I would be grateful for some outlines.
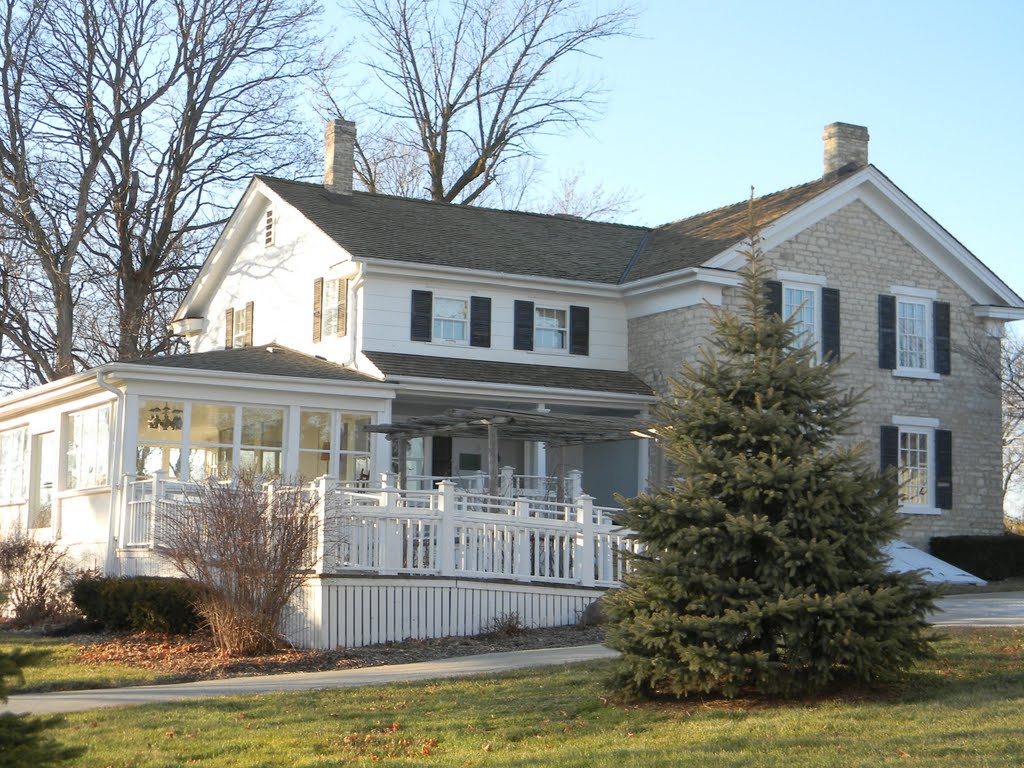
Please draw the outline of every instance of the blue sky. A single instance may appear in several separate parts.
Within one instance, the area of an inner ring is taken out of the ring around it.
[[[745,198],[752,184],[762,194],[808,181],[822,174],[822,127],[837,120],[869,126],[871,161],[1020,294],[1024,296],[1024,234],[1017,228],[1024,218],[1024,43],[1024,2],[933,2],[898,0],[845,3],[649,0],[638,22],[638,37],[606,44],[594,65],[610,91],[604,117],[589,127],[590,136],[545,141],[546,166],[554,172],[583,168],[588,182],[602,181],[607,188],[629,186],[639,194],[631,223],[658,224]]]
[[[642,6],[636,37],[607,42],[583,63],[586,74],[601,77],[608,92],[603,117],[589,125],[587,134],[545,138],[540,145],[549,182],[582,169],[586,186],[601,182],[607,190],[628,187],[634,191],[636,212],[622,220],[631,223],[655,225],[745,199],[752,184],[762,194],[815,179],[822,173],[822,128],[837,120],[869,127],[871,161],[1020,294],[1024,296],[1024,234],[1018,230],[1024,199],[1024,46],[1018,38],[1024,28],[1024,1],[865,0],[842,4],[787,0],[648,0]],[[609,0],[579,0],[584,7],[607,7]],[[342,17],[336,17],[342,30],[355,32]]]

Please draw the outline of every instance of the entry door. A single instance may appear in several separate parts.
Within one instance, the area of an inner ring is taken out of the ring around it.
[[[57,475],[57,457],[55,432],[32,435],[31,462],[31,474],[28,528],[49,528],[52,524],[52,512],[53,496]]]
[[[453,475],[452,458],[452,438],[449,436],[434,436],[432,440],[432,463],[431,474],[435,477],[449,477]]]

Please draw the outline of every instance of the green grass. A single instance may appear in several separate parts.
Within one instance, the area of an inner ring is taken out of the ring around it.
[[[1004,629],[955,631],[937,645],[938,658],[919,667],[904,684],[881,690],[801,701],[699,702],[618,705],[604,701],[609,663],[595,663],[458,681],[396,685],[377,688],[270,695],[98,711],[69,716],[56,734],[65,744],[88,746],[88,752],[71,765],[151,768],[190,765],[227,767],[332,766],[381,762],[398,765],[622,768],[672,766],[787,766],[1018,766],[1024,757],[1021,733],[1024,722],[1024,632]]]
[[[86,665],[77,659],[78,645],[67,640],[10,633],[0,633],[0,651],[10,651],[17,648],[30,649],[45,649],[51,652],[39,665],[24,669],[25,682],[11,681],[11,691],[17,693],[117,687],[155,683],[168,679],[167,675],[155,671],[128,667],[118,664]]]

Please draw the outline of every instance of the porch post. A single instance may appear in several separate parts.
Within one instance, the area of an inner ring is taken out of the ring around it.
[[[408,439],[402,436],[398,441],[398,477],[397,486],[401,489],[406,489],[407,485],[407,466],[408,444]]]
[[[328,520],[327,510],[328,506],[328,497],[331,491],[332,479],[325,475],[314,481],[318,500],[317,505],[318,526],[316,537],[316,546],[314,554],[315,560],[313,564],[314,572],[319,573],[330,572],[327,566],[326,560],[327,540],[328,534],[327,530]]]
[[[570,501],[575,501],[582,493],[582,470],[574,469],[567,472],[567,482]]]
[[[531,533],[528,528],[529,518],[529,500],[520,496],[514,500],[515,519],[517,524],[515,531],[514,578],[521,580],[528,580],[532,573],[533,558],[531,548]]]
[[[586,495],[580,495],[576,502],[577,518],[578,527],[574,574],[577,581],[581,586],[593,586],[595,582],[595,559],[596,555],[593,514],[593,497]]]
[[[512,498],[515,494],[514,467],[508,466],[503,466],[500,471],[501,475],[500,486],[500,495],[504,498]]]
[[[489,474],[488,495],[493,496],[497,496],[499,491],[498,476],[498,433],[496,425],[488,422],[487,427],[488,453],[488,470]]]
[[[559,444],[557,450],[557,461],[555,470],[556,490],[556,499],[557,503],[561,504],[565,502],[565,483],[566,479],[565,470],[565,444]]]
[[[439,522],[436,543],[438,554],[437,565],[440,576],[454,576],[456,563],[455,551],[456,541],[456,529],[455,522],[456,506],[455,497],[456,485],[449,478],[438,483],[438,502]]]

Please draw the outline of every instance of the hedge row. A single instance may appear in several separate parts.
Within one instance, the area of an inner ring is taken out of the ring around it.
[[[77,607],[88,619],[101,623],[106,629],[114,631],[155,631],[176,634],[191,634],[200,627],[201,619],[194,608],[202,590],[196,583],[183,579],[152,577],[85,577],[74,584],[71,597]]]
[[[1024,577],[1024,536],[1008,535],[993,536],[959,536],[937,537],[930,539],[930,552],[935,556],[986,580],[1001,580],[1009,578]]]

